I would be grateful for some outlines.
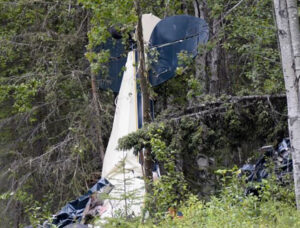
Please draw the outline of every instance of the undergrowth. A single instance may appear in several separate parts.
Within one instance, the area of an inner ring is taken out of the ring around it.
[[[271,177],[267,180],[264,180],[260,183],[248,184],[242,179],[237,177],[237,169],[218,172],[222,176],[219,180],[223,181],[223,187],[219,194],[211,197],[209,201],[205,202],[200,200],[192,194],[189,199],[181,204],[177,211],[183,212],[183,217],[173,217],[166,212],[165,217],[159,221],[155,221],[150,218],[143,225],[139,219],[132,221],[118,219],[112,219],[105,227],[196,227],[300,227],[300,214],[296,209],[293,189],[292,184],[283,186],[279,184],[275,177]],[[259,190],[259,194],[245,196],[245,188],[251,185]]]

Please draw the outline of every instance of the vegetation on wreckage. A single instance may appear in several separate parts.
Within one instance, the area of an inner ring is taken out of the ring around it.
[[[185,116],[169,118],[168,115],[157,119],[163,119],[163,121],[158,121],[146,126],[139,130],[124,137],[119,140],[119,149],[129,149],[134,148],[134,152],[139,153],[146,145],[153,149],[153,158],[158,161],[162,168],[162,173],[164,173],[164,162],[173,161],[178,175],[178,182],[183,184],[187,183],[189,191],[207,199],[210,195],[215,193],[220,186],[213,172],[220,168],[230,168],[236,165],[242,165],[250,158],[254,158],[259,156],[257,149],[263,145],[276,145],[283,138],[287,135],[287,127],[285,102],[282,98],[272,100],[273,106],[265,99],[261,100],[243,101],[237,104],[222,102],[224,109],[218,112],[214,111],[198,116]],[[208,158],[212,161],[211,165],[203,170],[197,164],[197,160],[200,156],[204,156]],[[204,183],[207,183],[207,189],[203,189]],[[165,155],[161,157],[156,155],[157,153]],[[156,147],[160,148],[156,153]]]

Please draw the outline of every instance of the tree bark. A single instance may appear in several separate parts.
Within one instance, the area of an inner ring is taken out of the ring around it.
[[[218,75],[220,48],[218,40],[217,34],[220,28],[220,24],[217,18],[214,18],[213,20],[212,31],[214,37],[215,35],[216,43],[214,47],[211,52],[211,67],[210,65],[211,71],[210,85],[210,89],[209,93],[213,95],[218,95],[219,93],[219,75]]]
[[[142,15],[140,5],[140,0],[134,0],[135,8],[138,17],[137,32],[137,47],[139,55],[139,65],[138,72],[140,79],[140,83],[142,96],[143,108],[143,123],[147,123],[151,122],[150,105],[150,97],[149,84],[146,70],[144,45],[142,21]],[[145,176],[145,180],[146,192],[150,193],[152,189],[151,187],[152,179],[152,163],[151,150],[148,146],[144,150],[144,162]]]
[[[102,136],[101,126],[97,123],[100,123],[101,119],[100,110],[101,109],[100,102],[98,98],[98,94],[97,92],[98,90],[95,76],[92,72],[91,77],[91,82],[92,94],[93,106],[96,118],[97,119],[96,124],[96,132],[98,139],[100,156],[102,161],[104,160],[104,154],[105,156],[104,147]]]
[[[170,15],[170,11],[169,13],[170,10],[169,7],[170,9],[169,4],[170,0],[166,0],[165,2],[164,13],[164,17],[168,17]]]
[[[200,6],[198,0],[194,0],[193,2],[194,12],[195,17],[199,17],[199,19],[201,15],[200,10]]]
[[[187,0],[182,0],[182,2],[181,7],[184,13],[184,14],[188,14],[188,7]]]
[[[195,76],[197,80],[201,82],[203,90],[203,93],[207,94],[208,92],[209,94],[209,77],[207,73],[206,66],[208,65],[207,56],[207,51],[204,45],[200,50],[200,53],[196,56],[195,61]],[[194,7],[194,11],[195,17],[198,17],[207,20],[207,10],[205,10],[204,3],[205,5],[204,1],[194,0],[193,3]]]
[[[290,93],[295,96],[291,98],[291,114],[289,114],[289,128],[293,160],[294,179],[297,209],[300,210],[300,94],[299,90],[300,66],[300,41],[299,22],[298,15],[297,0],[287,0],[287,5],[289,24],[290,31],[293,56],[294,61],[292,66],[295,72],[295,77],[293,80],[293,87],[294,93]]]
[[[273,0],[274,4],[275,15],[278,33],[278,38],[280,46],[282,67],[284,76],[286,92],[287,96],[288,112],[289,133],[291,142],[291,150],[293,158],[293,166],[294,182],[296,199],[297,209],[300,210],[300,104],[299,81],[299,72],[300,68],[299,59],[299,47],[300,42],[299,25],[296,0]]]
[[[292,47],[294,58],[294,65],[295,69],[296,77],[298,80],[300,77],[300,39],[299,22],[299,18],[297,5],[297,1],[295,0],[287,0],[287,4],[289,21],[290,31],[291,35]]]
[[[203,46],[200,53],[196,56],[195,61],[195,78],[201,83],[204,95],[205,93],[206,95],[209,91],[209,78],[206,70],[207,62],[207,53],[205,47]]]
[[[206,4],[206,0],[193,0],[194,13],[195,17],[198,17],[206,20],[208,16],[207,13],[207,8],[205,7],[207,3]]]
[[[230,73],[229,75],[229,71],[228,64],[229,56],[225,49],[224,48],[220,48],[220,61],[221,59],[219,66],[219,84],[223,86],[220,86],[219,91],[220,93],[231,94],[232,94],[232,81]]]

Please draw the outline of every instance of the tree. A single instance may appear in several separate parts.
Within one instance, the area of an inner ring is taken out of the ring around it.
[[[144,41],[143,37],[142,16],[142,12],[140,6],[140,0],[135,0],[134,3],[137,16],[138,17],[137,28],[136,35],[137,33],[137,39],[139,58],[139,67],[138,72],[140,79],[140,83],[142,95],[143,103],[143,122],[147,124],[147,123],[151,122],[150,107],[150,86],[147,75],[148,75],[146,68],[145,60]],[[145,182],[146,190],[149,194],[151,192],[152,172],[152,161],[151,150],[149,147],[145,147],[147,148],[144,148],[144,160],[145,178]]]
[[[95,118],[91,85],[91,77],[89,63],[84,56],[89,21],[91,16],[90,11],[77,4],[76,0],[50,1],[16,1],[2,0],[0,4],[0,155],[0,193],[11,193],[9,201],[0,201],[1,214],[0,219],[1,227],[12,227],[17,226],[26,221],[29,216],[33,216],[32,210],[37,200],[41,202],[51,194],[48,206],[41,211],[50,210],[54,212],[65,203],[61,199],[67,200],[79,195],[91,184],[91,179],[98,179],[100,175],[101,163],[99,152],[100,139],[95,128],[100,127],[104,141],[109,137],[113,111],[113,95],[97,90],[103,100],[101,120]],[[72,185],[71,190],[68,185]],[[7,212],[7,216],[2,215]]]
[[[99,100],[98,91],[98,87],[96,81],[96,77],[93,72],[92,74],[91,72],[91,82],[92,96],[92,100],[95,116],[95,117],[97,120],[97,121],[101,122],[101,116],[100,112],[101,108],[101,104]],[[97,125],[95,126],[97,134],[99,145],[98,144],[100,155],[100,156],[102,163],[104,159],[105,149],[103,143],[102,132],[101,128],[98,123]]]
[[[300,73],[300,43],[299,22],[297,8],[297,0],[274,0],[274,5],[280,50],[281,54],[282,68],[284,76],[288,108],[288,116],[289,134],[291,142],[291,149],[293,160],[294,183],[296,199],[297,209],[300,210],[300,89],[299,85]]]
[[[151,8],[152,4],[147,5],[145,1],[138,0],[132,1],[127,0],[117,1],[118,0],[113,1],[109,0],[100,2],[91,0],[89,1],[79,1],[87,7],[93,9],[93,17],[91,21],[92,26],[89,35],[89,43],[88,47],[89,51],[86,55],[91,63],[92,73],[96,75],[104,62],[103,57],[106,58],[106,56],[101,54],[107,50],[100,51],[100,53],[95,53],[93,48],[101,43],[105,42],[109,36],[108,32],[109,28],[114,27],[118,30],[122,30],[122,37],[125,43],[128,38],[128,34],[131,33],[136,28],[137,49],[139,56],[138,74],[140,78],[140,84],[143,101],[143,120],[145,124],[151,122],[150,107],[150,89],[148,80],[145,59],[145,52],[143,38],[142,15],[142,9],[145,9],[145,6]],[[148,193],[150,189],[147,183],[150,183],[152,178],[152,165],[151,152],[150,148],[145,148],[144,153],[144,161],[146,184],[146,189]]]

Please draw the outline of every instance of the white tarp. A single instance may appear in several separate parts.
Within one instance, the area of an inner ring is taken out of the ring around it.
[[[115,186],[109,196],[110,199],[105,201],[103,208],[102,218],[107,217],[113,217],[119,215],[139,215],[143,202],[143,198],[145,190],[141,165],[139,164],[137,156],[134,155],[132,150],[126,151],[118,151],[117,149],[119,138],[137,130],[137,107],[136,74],[134,64],[135,57],[133,51],[128,54],[126,66],[119,94],[117,100],[116,109],[114,118],[113,127],[106,152],[103,164],[102,177],[106,178],[109,182]]]

